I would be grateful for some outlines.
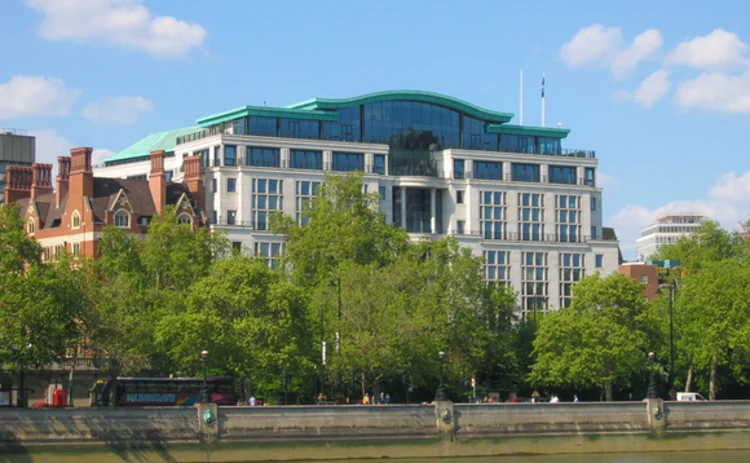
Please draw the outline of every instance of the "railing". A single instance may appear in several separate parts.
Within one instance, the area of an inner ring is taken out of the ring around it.
[[[508,148],[504,147],[499,151],[503,152],[525,154],[531,154],[555,156],[560,156],[582,158],[596,158],[595,151],[593,150],[569,149],[550,150],[539,152],[535,149],[523,148],[515,147],[517,148]]]
[[[240,227],[256,231],[266,231],[270,232],[270,220],[265,222],[249,221],[229,220],[225,219],[221,219],[216,222],[210,221],[210,226],[229,226]]]
[[[438,178],[444,177],[444,174],[441,170],[437,162],[424,160],[401,160],[392,158],[389,168],[389,175],[396,176],[418,176]]]
[[[28,135],[28,131],[24,129],[6,128],[0,128],[0,134],[11,135]]]

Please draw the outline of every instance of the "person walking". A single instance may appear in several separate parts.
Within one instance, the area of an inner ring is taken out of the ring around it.
[[[362,404],[365,405],[369,405],[370,403],[370,397],[369,393],[366,393],[362,400]]]
[[[580,402],[579,401],[579,399],[577,395],[577,394],[574,394],[574,398],[573,402],[576,403]]]
[[[553,394],[551,399],[550,402],[551,403],[558,403],[560,402],[559,397],[554,394]]]

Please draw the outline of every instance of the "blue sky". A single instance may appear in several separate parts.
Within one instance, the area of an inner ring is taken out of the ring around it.
[[[638,229],[666,212],[702,212],[732,228],[747,216],[750,199],[750,173],[744,158],[750,144],[750,33],[746,24],[750,6],[747,2],[633,1],[616,8],[610,2],[404,1],[355,2],[334,0],[269,2],[235,0],[218,3],[164,0],[4,0],[0,21],[0,38],[4,55],[0,63],[0,127],[24,128],[38,136],[38,159],[50,162],[72,146],[94,146],[99,158],[122,149],[148,133],[191,125],[199,117],[247,104],[285,105],[315,97],[345,97],[385,89],[419,89],[449,94],[491,109],[519,113],[519,69],[525,74],[525,124],[540,124],[540,74],[546,73],[548,126],[559,122],[572,130],[565,147],[596,150],[603,184],[605,224],[616,227],[626,257],[632,257]]]

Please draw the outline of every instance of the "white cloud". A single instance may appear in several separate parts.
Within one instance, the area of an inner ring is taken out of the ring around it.
[[[643,60],[649,57],[659,50],[663,44],[662,34],[657,29],[649,29],[636,36],[631,44],[624,46],[621,26],[607,27],[600,24],[594,24],[585,28],[580,29],[571,39],[563,45],[560,53],[564,63],[571,68],[590,66],[608,67],[616,78],[625,78]]]
[[[112,151],[107,149],[94,149],[92,153],[92,164],[94,166],[103,164],[103,160],[110,157],[114,156],[116,154]]]
[[[71,106],[81,93],[79,89],[70,89],[66,87],[64,81],[60,79],[48,78],[36,76],[15,75],[9,82],[0,84],[0,119],[8,119],[38,116],[60,116],[68,114]]]
[[[669,79],[669,71],[664,70],[660,70],[653,73],[644,79],[638,88],[631,91],[625,90],[618,91],[614,96],[615,101],[633,101],[646,108],[652,107],[655,103],[663,98],[669,91],[672,85]]]
[[[141,113],[154,111],[154,105],[152,101],[139,96],[120,96],[92,102],[86,105],[82,112],[83,117],[99,124],[128,125],[136,122]]]
[[[72,143],[52,129],[41,129],[36,131],[31,131],[30,134],[36,138],[36,162],[45,163],[50,163],[57,166],[57,156],[68,156],[73,145]]]
[[[667,58],[666,63],[673,65],[682,65],[704,70],[718,70],[750,65],[750,61],[743,56],[749,47],[734,33],[728,32],[722,29],[716,29],[709,34],[681,42]]]
[[[27,4],[42,13],[44,17],[39,28],[39,36],[49,40],[67,40],[88,43],[104,44],[126,48],[142,50],[156,56],[184,56],[189,51],[202,45],[206,36],[206,31],[200,24],[183,21],[170,16],[155,16],[142,4],[142,0],[26,0]]]
[[[730,172],[721,177],[709,190],[704,198],[693,201],[674,201],[665,205],[652,210],[638,205],[628,205],[616,214],[608,219],[607,225],[615,228],[623,253],[631,258],[635,256],[636,240],[642,228],[654,222],[657,218],[672,213],[699,214],[720,222],[726,228],[735,229],[739,221],[745,221],[748,217],[750,198],[750,170],[738,176],[735,172]]]
[[[596,182],[599,187],[605,190],[610,191],[621,187],[621,183],[620,180],[614,177],[604,174],[600,170],[597,174]]]
[[[722,73],[704,73],[693,79],[687,80],[679,84],[673,102],[679,107],[685,109],[695,108],[715,112],[740,113],[750,113],[750,72],[737,76],[733,76]]]

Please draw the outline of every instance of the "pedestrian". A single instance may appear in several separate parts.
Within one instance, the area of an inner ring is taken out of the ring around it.
[[[256,406],[256,399],[253,394],[248,400],[248,405],[252,407]]]
[[[369,405],[370,403],[370,397],[369,393],[365,393],[365,395],[362,400],[362,404],[365,405]]]
[[[577,395],[577,394],[574,394],[574,398],[573,402],[576,403],[580,402],[579,401],[579,399]]]
[[[386,394],[385,397],[385,404],[391,404],[391,398],[389,394]]]
[[[560,401],[558,397],[554,394],[553,394],[551,399],[550,402],[551,403],[559,403]]]
[[[383,405],[385,403],[385,399],[384,394],[385,393],[381,392],[379,397],[378,399],[378,403],[379,405]]]

